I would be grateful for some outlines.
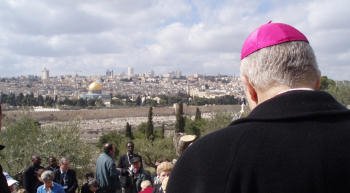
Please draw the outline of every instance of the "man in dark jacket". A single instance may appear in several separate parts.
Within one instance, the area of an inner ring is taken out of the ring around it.
[[[48,159],[48,167],[47,165],[46,170],[49,170],[54,172],[54,173],[61,168],[59,166],[57,160],[54,156],[50,156]]]
[[[131,178],[132,170],[131,172],[130,168],[132,164],[131,160],[135,157],[138,157],[140,160],[141,166],[142,168],[142,157],[136,153],[134,151],[134,143],[131,141],[129,141],[126,145],[127,149],[127,153],[121,156],[120,156],[117,167],[121,172],[120,177],[121,188],[127,193],[131,186],[132,179]]]
[[[59,169],[54,172],[55,176],[55,177],[54,181],[62,186],[65,191],[65,193],[75,193],[76,190],[78,186],[78,182],[76,176],[76,172],[72,169],[70,167],[70,161],[66,158],[64,157],[60,159],[59,164]]]
[[[41,183],[38,178],[38,177],[37,173],[39,169],[43,169],[45,168],[41,166],[41,157],[38,155],[32,155],[31,162],[32,160],[32,165],[27,168],[24,172],[23,180],[23,184],[25,189],[28,193],[36,193],[38,187]]]
[[[97,180],[100,187],[99,192],[102,193],[116,193],[116,191],[120,190],[120,185],[118,177],[119,175],[119,171],[117,170],[114,158],[115,156],[115,148],[114,144],[106,143],[103,148],[103,152],[98,158],[96,164],[96,180]]]
[[[259,192],[266,193],[309,193],[330,192],[335,193],[350,192],[350,111],[339,103],[328,93],[318,91],[320,84],[320,74],[313,51],[306,38],[301,32],[291,26],[280,23],[268,23],[260,27],[250,35],[244,43],[241,55],[241,76],[245,89],[247,99],[252,112],[245,118],[237,120],[227,127],[204,137],[191,145],[177,162],[169,180],[167,193],[253,193]]]

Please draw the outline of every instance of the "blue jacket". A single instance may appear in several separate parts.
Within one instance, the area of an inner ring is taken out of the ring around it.
[[[98,157],[96,164],[96,178],[99,184],[101,190],[105,192],[114,192],[119,189],[120,189],[120,185],[119,178],[118,179],[119,173],[117,169],[116,170],[116,165],[113,158],[108,155],[109,154],[103,153]]]
[[[53,182],[53,186],[51,190],[51,193],[65,193],[65,192],[62,186],[57,183]],[[47,193],[47,191],[45,189],[45,185],[42,185],[37,188],[37,193]]]

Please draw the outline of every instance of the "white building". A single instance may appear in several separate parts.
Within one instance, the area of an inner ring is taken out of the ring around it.
[[[134,75],[134,71],[132,67],[128,67],[128,72],[127,76],[128,74],[128,79],[132,79],[132,78]]]
[[[49,70],[45,68],[42,70],[42,78],[41,76],[42,80],[48,80],[49,78]]]

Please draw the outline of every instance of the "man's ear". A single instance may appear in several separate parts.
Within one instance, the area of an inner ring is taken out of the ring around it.
[[[250,100],[255,103],[256,106],[258,103],[258,98],[256,90],[253,85],[249,80],[248,77],[244,76],[242,77],[243,81],[243,82],[249,95],[249,96],[246,97],[250,97]]]

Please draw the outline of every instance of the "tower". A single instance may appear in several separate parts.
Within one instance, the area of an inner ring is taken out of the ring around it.
[[[41,79],[44,80],[48,80],[49,78],[49,70],[45,68],[42,70],[42,75]]]
[[[132,67],[128,67],[128,79],[132,79],[132,78],[134,75],[134,71]]]

